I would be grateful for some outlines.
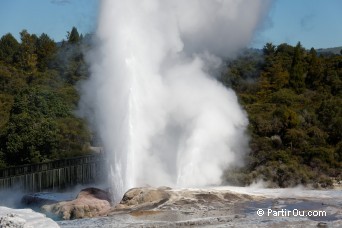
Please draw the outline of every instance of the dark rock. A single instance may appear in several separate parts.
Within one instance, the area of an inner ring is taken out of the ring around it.
[[[105,201],[111,202],[111,197],[110,193],[101,189],[96,188],[92,187],[90,188],[82,189],[79,194],[78,194],[76,198],[79,199],[77,198],[88,197],[86,198],[91,197],[102,200],[107,200]]]
[[[42,195],[39,193],[35,193],[33,194],[28,194],[23,196],[21,200],[21,203],[25,205],[38,206],[42,205],[47,204],[57,203],[58,201],[52,199],[48,199],[44,198],[44,195]]]
[[[188,199],[182,198],[180,199],[175,201],[173,204],[177,206],[191,205],[195,205],[197,202],[197,200],[193,199]]]
[[[51,204],[57,203],[63,201],[71,200],[75,197],[70,194],[57,193],[47,192],[39,192],[37,193],[33,193],[24,195],[21,200],[21,203],[28,206],[32,206],[41,207],[42,205]]]
[[[165,186],[160,186],[162,187],[158,187],[158,189],[163,190],[170,190],[173,188]]]
[[[214,202],[221,201],[223,200],[216,195],[209,193],[199,193],[201,194],[196,194],[195,196],[197,200],[201,200],[205,202],[209,202],[207,201]]]
[[[238,219],[245,218],[246,218],[246,215],[238,214],[237,214],[233,217]]]
[[[319,222],[317,225],[317,227],[322,227],[323,228],[328,227],[327,223],[323,222]]]

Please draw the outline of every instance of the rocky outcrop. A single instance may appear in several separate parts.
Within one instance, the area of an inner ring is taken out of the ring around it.
[[[118,205],[116,205],[112,211],[129,210],[142,210],[151,209],[156,207],[164,203],[169,200],[170,196],[166,189],[162,188],[155,188],[146,187],[142,188],[133,188],[127,191],[124,195],[121,201]]]
[[[229,207],[233,202],[241,202],[253,199],[253,197],[243,194],[239,194],[228,191],[215,191],[196,189],[173,189],[166,187],[152,188],[154,187],[142,187],[138,188],[132,188],[125,193],[120,203],[111,208],[110,204],[111,198],[107,192],[96,188],[90,188],[84,189],[80,192],[75,200],[61,202],[41,207],[45,212],[52,213],[66,220],[84,218],[89,218],[103,216],[109,216],[117,214],[129,214],[135,217],[139,217],[149,215],[157,216],[160,212],[167,211],[177,211],[187,213],[191,213],[195,211],[206,211],[212,208],[216,208],[224,210]]]
[[[42,208],[44,212],[52,213],[66,220],[84,218],[88,218],[106,215],[111,207],[110,202],[110,197],[109,193],[103,190],[95,188],[86,188],[80,192],[75,200],[61,202],[54,204],[48,205],[44,205]]]
[[[0,227],[3,228],[23,228],[27,227],[44,228],[55,228],[59,227],[58,224],[51,219],[46,217],[44,214],[38,213],[30,209],[13,209],[5,207],[0,206]]]
[[[120,203],[114,207],[108,214],[109,216],[90,219],[63,221],[57,221],[63,227],[242,227],[342,227],[341,207],[342,197],[341,192],[336,191],[332,192],[300,191],[297,189],[260,189],[229,187],[218,187],[199,189],[183,189],[153,188],[150,187],[146,188],[134,188],[127,191]],[[265,210],[271,209],[276,211],[284,209],[291,210],[296,207],[311,210],[327,211],[327,216],[318,217],[292,216],[268,216]],[[261,208],[266,213],[262,216],[256,212]]]
[[[87,188],[82,190],[81,190],[79,194],[77,195],[77,199],[88,198],[95,198],[100,200],[104,200],[110,202],[111,202],[111,200],[110,193],[101,189],[95,188]]]
[[[108,215],[113,215],[123,213],[128,213],[133,216],[151,215],[151,214],[155,215],[161,212],[170,210],[173,211],[183,211],[187,213],[198,210],[205,211],[209,208],[218,208],[223,209],[231,206],[228,206],[235,202],[242,202],[253,198],[244,194],[238,194],[227,191],[211,191],[196,189],[177,189],[177,190],[166,187],[155,188],[149,187],[142,187],[140,188],[132,188],[125,193],[120,203],[111,209],[108,213]]]

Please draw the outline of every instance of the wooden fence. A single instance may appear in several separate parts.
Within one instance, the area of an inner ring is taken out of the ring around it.
[[[105,166],[103,155],[91,155],[54,161],[31,165],[26,165],[8,168],[0,170],[0,189],[19,188],[24,191],[36,192],[50,189],[61,189],[74,186],[78,184],[87,184],[98,183],[104,180]]]

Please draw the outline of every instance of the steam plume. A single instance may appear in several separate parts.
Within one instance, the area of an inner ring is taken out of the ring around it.
[[[193,186],[214,185],[219,184],[223,169],[234,163],[239,163],[247,148],[247,137],[243,134],[248,123],[245,113],[238,104],[235,93],[219,84],[209,73],[221,63],[218,57],[232,55],[249,43],[261,20],[265,15],[269,0],[169,0],[102,0],[96,36],[96,46],[89,56],[91,67],[91,77],[83,86],[83,93],[81,104],[92,108],[93,112],[92,119],[100,136],[111,163],[111,179],[116,199],[128,188],[141,185]]]

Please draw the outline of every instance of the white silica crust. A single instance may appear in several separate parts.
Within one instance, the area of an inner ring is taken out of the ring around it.
[[[30,209],[14,209],[6,207],[0,206],[0,227],[23,228],[56,228],[60,226],[57,223],[51,219],[46,217],[45,215],[34,211]]]

